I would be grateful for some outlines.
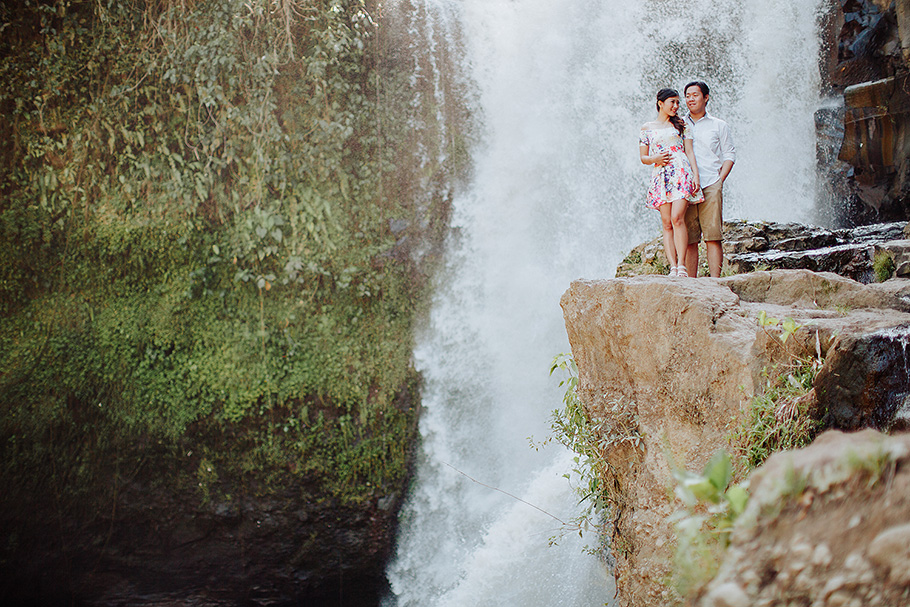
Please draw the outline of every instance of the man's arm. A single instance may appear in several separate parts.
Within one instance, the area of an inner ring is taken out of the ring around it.
[[[719,174],[720,181],[723,182],[729,174],[735,162],[735,149],[729,127],[725,122],[721,122],[721,127],[719,131],[720,157],[722,164]]]
[[[725,160],[723,163],[719,172],[719,179],[721,183],[723,183],[731,171],[734,164],[733,160]]]

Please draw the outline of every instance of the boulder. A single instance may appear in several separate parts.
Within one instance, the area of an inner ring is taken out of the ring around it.
[[[775,454],[750,477],[751,498],[745,513],[737,520],[720,570],[696,604],[702,607],[718,607],[729,604],[730,589],[736,589],[739,604],[755,606],[790,605],[907,605],[907,587],[910,577],[910,435],[887,436],[871,429],[851,434],[832,430],[822,435],[807,448]]]
[[[832,427],[851,429],[871,427],[889,431],[910,429],[910,361],[910,326],[885,328],[861,334],[843,335],[838,337],[815,381],[816,396],[827,410],[827,424]]]
[[[610,487],[614,527],[612,542],[620,606],[669,605],[672,594],[666,585],[673,534],[667,518],[674,510],[672,466],[700,470],[717,449],[727,447],[727,437],[748,410],[753,397],[763,390],[763,370],[793,355],[825,358],[823,369],[839,357],[852,361],[862,357],[851,345],[895,327],[910,328],[910,309],[901,295],[910,287],[910,281],[891,279],[889,288],[862,284],[836,275],[797,271],[774,270],[720,279],[672,279],[661,275],[573,282],[561,299],[569,339],[579,372],[578,392],[591,419],[604,424],[604,456],[614,477],[604,480]],[[887,396],[876,406],[875,394],[868,397],[875,413],[825,417],[825,407],[844,395],[823,384],[816,415],[836,425],[838,419],[879,426],[898,415]],[[784,345],[775,326],[759,327],[761,313],[778,318],[793,318],[798,328]],[[832,372],[832,383],[846,393],[865,393],[862,388],[848,387]],[[881,378],[906,372],[895,364],[881,369]],[[631,448],[627,435],[640,439],[641,449]],[[611,418],[618,409],[625,413],[622,425]],[[850,376],[865,386],[867,377]]]

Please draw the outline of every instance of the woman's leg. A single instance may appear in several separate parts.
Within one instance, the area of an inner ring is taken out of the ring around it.
[[[674,231],[671,219],[671,204],[667,203],[658,207],[660,212],[663,235],[663,240],[665,252],[671,270],[671,274],[675,275],[674,271],[677,266],[677,253],[674,238]]]
[[[686,251],[688,247],[688,231],[685,222],[685,215],[688,203],[685,199],[678,199],[665,206],[670,206],[670,220],[674,247],[675,247],[676,258],[679,266],[685,267]]]

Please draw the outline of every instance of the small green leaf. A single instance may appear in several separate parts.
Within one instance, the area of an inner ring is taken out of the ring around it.
[[[786,343],[787,339],[792,335],[798,330],[799,326],[792,318],[787,318],[782,322],[783,333],[779,337],[782,343]]]
[[[758,319],[759,325],[763,327],[768,326],[775,326],[779,323],[778,319],[768,316],[764,310],[759,311]]]
[[[724,491],[729,483],[732,475],[732,465],[728,454],[724,450],[719,450],[711,459],[704,468],[703,475],[719,491]]]
[[[703,477],[693,477],[682,484],[694,497],[701,501],[705,501],[715,503],[719,501],[721,495],[716,486],[712,483],[710,479]]]
[[[737,517],[744,512],[746,506],[749,498],[748,492],[741,486],[737,484],[730,487],[725,494],[727,500],[730,504],[731,510],[734,517]]]

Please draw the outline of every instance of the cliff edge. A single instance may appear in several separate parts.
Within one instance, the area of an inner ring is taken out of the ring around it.
[[[712,605],[755,604],[749,596],[744,603],[727,603],[725,591],[709,585],[693,589],[696,596],[679,597],[668,582],[675,538],[669,519],[679,505],[674,497],[673,469],[700,470],[719,449],[731,450],[731,436],[748,418],[753,401],[767,391],[769,375],[793,358],[817,361],[812,388],[803,398],[811,402],[804,408],[817,430],[873,428],[887,433],[904,429],[910,408],[910,382],[907,347],[910,337],[910,280],[898,279],[867,286],[835,274],[796,270],[773,270],[717,279],[675,279],[659,276],[573,282],[561,300],[568,335],[579,374],[578,392],[590,418],[601,424],[603,452],[611,478],[605,478],[613,523],[611,549],[615,559],[619,606],[665,605],[707,596]],[[639,448],[619,435],[632,433],[639,438]],[[738,538],[749,534],[734,532],[729,555]]]

